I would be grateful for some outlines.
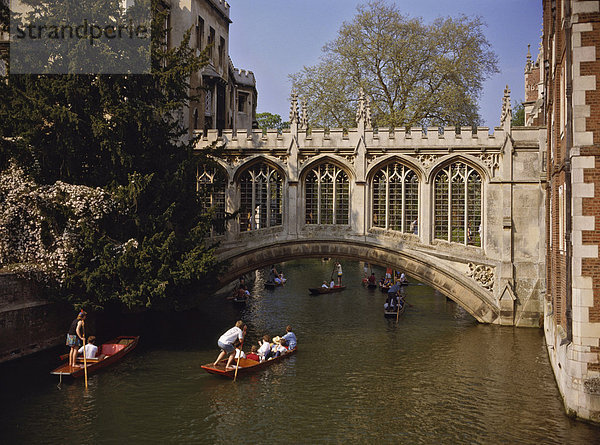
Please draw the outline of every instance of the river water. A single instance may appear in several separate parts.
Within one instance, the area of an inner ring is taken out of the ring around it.
[[[480,325],[461,308],[427,286],[414,283],[404,289],[409,306],[398,322],[383,317],[384,294],[362,288],[363,263],[343,261],[345,292],[310,297],[307,287],[317,287],[332,276],[333,261],[305,260],[279,264],[288,279],[286,286],[270,291],[262,287],[263,272],[258,273],[251,303],[241,311],[222,296],[211,297],[199,310],[178,315],[175,319],[160,318],[151,324],[127,321],[120,334],[142,333],[139,347],[121,363],[91,376],[87,392],[81,379],[57,387],[58,377],[47,374],[57,363],[56,357],[64,348],[0,366],[1,390],[0,443],[295,443],[502,444],[588,444],[600,442],[600,428],[566,418],[550,367],[541,330]],[[218,353],[216,340],[240,317],[249,325],[248,341],[253,343],[264,334],[281,335],[290,323],[299,340],[299,353],[258,373],[233,381],[202,372],[199,365],[213,361]],[[104,340],[102,323],[98,322],[96,336]],[[384,270],[373,268],[379,278]]]

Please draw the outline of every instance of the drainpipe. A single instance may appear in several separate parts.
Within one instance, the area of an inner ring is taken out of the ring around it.
[[[573,249],[572,246],[572,205],[571,201],[572,197],[571,174],[571,150],[573,143],[572,110],[572,92],[573,88],[572,81],[572,47],[571,8],[571,1],[565,1],[565,43],[566,53],[565,55],[566,73],[566,145],[564,162],[565,184],[565,211],[566,219],[565,223],[566,263],[566,293],[565,297],[566,309],[566,343],[572,342],[572,262]]]

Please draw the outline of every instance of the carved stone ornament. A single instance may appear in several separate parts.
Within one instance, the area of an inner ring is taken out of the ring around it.
[[[301,108],[300,125],[300,129],[304,130],[308,129],[308,111],[306,102],[303,99],[301,102]]]
[[[469,269],[466,273],[467,276],[472,278],[480,284],[484,288],[491,291],[493,289],[495,278],[494,270],[491,266],[477,265],[473,263],[468,264]]]
[[[237,157],[228,157],[227,156],[226,161],[229,165],[234,166],[238,165],[241,161],[241,159],[240,158],[236,156]]]
[[[296,93],[292,93],[292,97],[290,109],[290,123],[293,124],[298,123],[299,119],[298,101],[298,97]]]
[[[497,153],[493,154],[480,154],[479,157],[483,164],[487,166],[492,172],[496,169],[499,168],[499,155],[500,154]]]
[[[376,155],[368,155],[367,158],[367,164],[370,165],[378,159],[378,156]]]
[[[439,156],[438,155],[430,154],[423,154],[416,156],[416,157],[426,169],[429,169],[437,160]]]
[[[355,160],[355,156],[353,155],[349,155],[345,156],[345,158],[349,163],[353,164]]]

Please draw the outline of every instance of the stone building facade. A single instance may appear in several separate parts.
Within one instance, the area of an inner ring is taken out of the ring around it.
[[[543,68],[539,72],[543,84],[545,121],[547,126],[546,261],[545,334],[550,360],[568,413],[600,423],[600,259],[598,255],[600,236],[600,95],[599,89],[600,63],[598,56],[600,48],[600,1],[543,0],[543,56]]]
[[[208,64],[190,78],[190,86],[198,94],[199,99],[191,102],[188,108],[183,111],[183,118],[190,131],[214,129],[221,130],[226,129],[249,130],[256,126],[256,110],[257,98],[256,81],[252,72],[235,68],[229,56],[229,27],[232,22],[230,18],[230,5],[224,0],[164,0],[165,7],[169,9],[169,15],[164,27],[168,29],[167,43],[170,48],[180,44],[186,31],[191,29],[190,44],[199,56],[205,50],[208,58]]]

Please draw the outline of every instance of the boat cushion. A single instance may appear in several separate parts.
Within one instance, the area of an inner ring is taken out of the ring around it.
[[[125,348],[125,345],[119,344],[103,344],[101,348],[101,354],[108,355],[106,356],[112,355],[116,353]]]

